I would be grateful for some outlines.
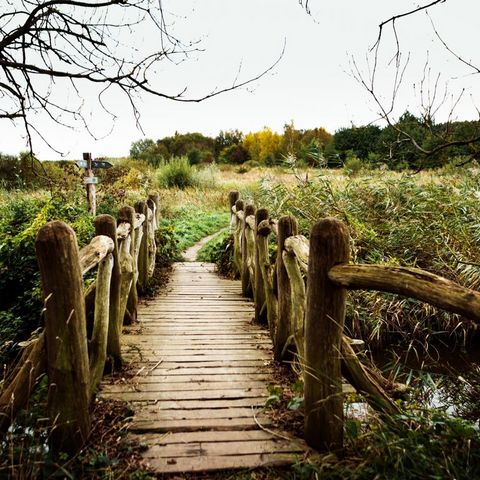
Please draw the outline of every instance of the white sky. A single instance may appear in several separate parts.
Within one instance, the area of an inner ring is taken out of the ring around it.
[[[312,15],[308,16],[295,0],[169,0],[164,6],[175,15],[174,33],[184,40],[201,40],[202,51],[180,65],[164,64],[158,74],[156,86],[167,93],[175,93],[188,86],[187,95],[201,96],[214,89],[230,86],[242,64],[239,81],[256,75],[275,61],[286,43],[284,56],[274,71],[247,88],[227,93],[198,104],[184,104],[146,96],[138,103],[141,113],[141,123],[146,137],[157,139],[171,134],[197,131],[214,137],[220,130],[239,129],[245,132],[258,130],[266,126],[280,132],[284,124],[293,120],[297,128],[324,127],[332,133],[341,126],[360,125],[376,120],[378,109],[371,101],[368,94],[350,74],[351,66],[349,58],[353,55],[361,68],[366,71],[365,56],[377,37],[379,22],[427,1],[357,0],[310,0]],[[428,17],[423,14],[397,21],[397,29],[404,53],[412,52],[403,85],[397,97],[397,115],[407,108],[418,115],[419,93],[415,94],[412,84],[420,81],[428,49],[433,80],[440,71],[441,79],[438,96],[442,97],[446,80],[452,93],[467,89],[456,111],[457,119],[476,119],[475,98],[480,108],[479,87],[480,79],[445,50],[435,36]],[[74,132],[54,125],[48,126],[48,140],[69,158],[80,158],[83,151],[90,151],[95,156],[126,156],[132,142],[144,136],[137,128],[128,103],[123,96],[110,94],[107,101],[118,117],[111,134],[101,140],[94,140],[79,127]],[[429,11],[438,31],[455,51],[480,66],[477,41],[480,24],[480,2],[476,0],[449,0]],[[394,70],[385,60],[391,58],[395,50],[391,28],[385,34],[379,70],[377,93],[387,99],[391,97],[391,88]],[[14,128],[6,121],[0,121],[0,152],[16,153],[26,148],[20,128]],[[105,135],[112,127],[96,104],[95,92],[84,91],[86,104],[92,111],[90,124],[96,135]],[[33,146],[41,159],[52,159],[60,157],[39,140]],[[158,39],[148,31],[143,33],[145,45],[150,45]],[[438,120],[445,120],[450,98],[438,115]],[[59,90],[64,102],[72,102],[69,92]]]

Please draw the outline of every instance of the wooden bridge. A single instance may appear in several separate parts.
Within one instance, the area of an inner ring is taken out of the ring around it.
[[[155,266],[159,196],[155,194],[131,207],[122,207],[117,219],[104,214],[95,218],[96,236],[80,251],[72,228],[56,220],[42,227],[37,234],[36,247],[45,304],[45,330],[25,344],[20,360],[0,390],[0,433],[6,432],[44,374],[48,375],[47,413],[52,422],[48,440],[52,452],[76,454],[85,444],[91,432],[90,407],[102,378],[106,361],[119,368],[125,359],[131,361],[133,376],[126,382],[109,383],[104,379],[103,396],[130,401],[136,411],[129,432],[149,446],[144,456],[156,472],[178,472],[288,464],[305,453],[305,444],[276,431],[262,411],[272,371],[272,359],[296,363],[304,384],[304,436],[309,446],[322,451],[339,451],[343,444],[343,415],[342,374],[380,415],[394,415],[402,410],[384,391],[385,381],[375,370],[364,367],[351,345],[356,344],[343,331],[348,289],[376,290],[405,295],[480,323],[480,294],[424,270],[384,265],[358,265],[350,262],[350,239],[347,225],[334,218],[322,219],[313,226],[309,240],[298,234],[298,221],[291,215],[272,220],[266,210],[244,204],[236,191],[229,195],[234,236],[234,263],[242,282],[234,282],[216,277],[211,264],[177,263],[169,286],[160,296],[146,304],[138,304],[138,295],[144,293]],[[84,274],[97,267],[96,279],[85,289]],[[270,242],[275,237],[276,259],[271,261]],[[121,330],[128,323],[126,335]]]
[[[129,430],[133,437],[149,447],[144,455],[151,468],[158,472],[182,472],[278,465],[294,462],[305,450],[304,443],[299,440],[287,440],[284,433],[275,432],[268,417],[261,413],[268,393],[267,387],[272,381],[272,345],[267,331],[252,323],[254,315],[254,304],[242,296],[240,282],[222,279],[215,274],[213,265],[202,263],[176,263],[166,291],[139,308],[139,324],[129,329],[128,334],[123,336],[125,356],[136,374],[123,384],[104,385],[102,396],[130,402],[135,415]]]

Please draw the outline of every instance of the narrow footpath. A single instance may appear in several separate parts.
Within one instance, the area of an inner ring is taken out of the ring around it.
[[[214,271],[214,265],[196,262],[175,263],[171,278],[163,293],[139,308],[139,324],[135,325],[123,336],[125,359],[131,363],[136,375],[122,384],[104,385],[102,397],[129,401],[135,414],[129,430],[131,436],[149,446],[143,455],[150,468],[157,473],[206,471],[290,464],[305,452],[305,445],[299,440],[285,440],[284,435],[275,432],[268,417],[261,413],[268,393],[267,386],[273,382],[271,342],[266,330],[252,323],[254,304],[242,297],[240,282],[220,278]],[[185,258],[195,258],[194,250],[185,253]]]

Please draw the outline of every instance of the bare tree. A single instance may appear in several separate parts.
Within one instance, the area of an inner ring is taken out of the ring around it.
[[[404,128],[394,115],[398,93],[405,80],[405,73],[410,61],[410,54],[403,51],[401,40],[397,30],[398,23],[407,21],[408,17],[423,14],[429,19],[433,36],[439,43],[441,47],[474,74],[480,73],[480,69],[453,50],[441,36],[429,13],[431,9],[437,8],[448,0],[434,0],[394,15],[381,22],[378,27],[378,35],[374,44],[369,50],[369,62],[368,75],[361,71],[356,60],[352,56],[352,71],[354,76],[369,94],[377,106],[379,115],[397,135],[390,151],[394,156],[395,147],[407,143],[412,144],[424,161],[420,166],[435,163],[435,158],[455,147],[467,146],[468,156],[466,162],[480,158],[480,122],[474,122],[465,132],[465,128],[459,128],[455,121],[456,109],[465,94],[465,89],[455,92],[449,90],[448,82],[441,84],[441,74],[438,70],[435,74],[427,51],[424,67],[420,74],[419,79],[413,86],[414,94],[418,99],[419,118],[418,129],[411,130]],[[379,51],[384,41],[384,33],[387,28],[391,29],[394,46],[394,56],[388,63],[394,66],[393,85],[391,95],[387,102],[378,94],[377,77],[379,66]],[[448,102],[448,111],[443,122],[436,123],[437,114],[443,109],[444,114]],[[423,140],[428,137],[428,141]]]
[[[175,101],[186,102],[199,102],[213,96],[238,88],[255,81],[274,68],[278,60],[261,73],[245,80],[235,79],[233,84],[207,93],[197,98],[188,97],[186,85],[180,91],[170,93],[159,90],[152,81],[158,73],[155,68],[163,61],[180,62],[198,49],[198,44],[194,42],[186,43],[172,35],[160,0],[3,0],[0,9],[0,119],[20,122],[25,132],[31,153],[33,150],[33,137],[37,135],[53,148],[52,142],[46,133],[44,126],[39,124],[37,112],[46,113],[53,122],[72,128],[80,123],[88,131],[89,125],[83,111],[83,92],[87,84],[97,86],[98,101],[113,120],[116,116],[109,111],[104,99],[108,91],[113,88],[124,94],[138,123],[139,113],[136,102],[141,92]],[[137,32],[153,28],[157,34],[157,44],[153,46],[134,44],[132,39]],[[67,87],[78,96],[74,105],[64,99],[59,99],[56,92]]]
[[[420,53],[418,45],[412,53],[404,49],[399,27],[418,15],[425,15],[431,30],[432,38],[437,41],[436,45],[474,75],[480,74],[480,68],[453,49],[442,36],[430,13],[441,7],[447,0],[426,0],[416,6],[392,15],[379,23],[376,39],[367,51],[365,64],[355,56],[351,56],[351,73],[372,99],[379,117],[372,121],[383,120],[393,133],[388,150],[393,159],[398,149],[410,144],[416,151],[424,165],[431,165],[454,148],[463,147],[468,156],[466,162],[480,158],[480,113],[477,108],[478,119],[467,126],[455,121],[458,105],[466,99],[467,93],[463,87],[456,91],[451,90],[448,81],[441,76],[441,68],[432,63],[428,52],[422,52],[426,57],[423,69],[417,67],[417,77],[410,95],[418,101],[416,117],[418,121],[414,128],[404,128],[410,123],[400,121],[407,108],[401,104],[399,91],[406,86],[407,70],[411,69],[412,55]],[[389,92],[385,93],[385,74],[386,70],[391,71]],[[298,0],[299,4],[311,15],[309,0]],[[439,116],[443,117],[442,122],[436,122]]]

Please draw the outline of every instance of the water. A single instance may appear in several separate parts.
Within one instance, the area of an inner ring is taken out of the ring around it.
[[[385,375],[390,378],[395,378],[395,381],[407,384],[410,388],[410,402],[417,403],[420,407],[439,408],[452,415],[475,421],[480,420],[480,351],[451,350],[445,347],[436,347],[428,350],[398,349],[383,352],[373,356],[375,364],[383,370]]]

